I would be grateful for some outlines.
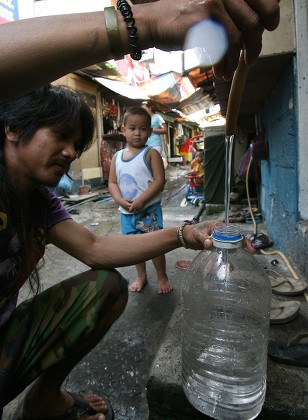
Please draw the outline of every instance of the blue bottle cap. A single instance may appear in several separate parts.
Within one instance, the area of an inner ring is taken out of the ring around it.
[[[243,239],[243,236],[240,234],[229,235],[225,235],[214,232],[211,236],[212,236],[212,238],[218,241],[236,242],[237,242]]]
[[[219,244],[224,243],[233,244],[235,247],[240,246],[241,241],[243,240],[243,236],[239,231],[239,229],[237,225],[229,224],[228,225],[224,224],[220,224],[215,226],[213,234],[211,236],[213,240],[213,242],[215,246]]]

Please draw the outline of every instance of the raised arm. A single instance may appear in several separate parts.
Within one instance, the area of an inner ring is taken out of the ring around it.
[[[77,69],[113,58],[106,30],[103,12],[87,13],[33,18],[0,25],[0,97],[4,99],[23,94]],[[279,5],[277,0],[212,0],[166,0],[132,6],[136,26],[138,30],[140,48],[145,49],[153,46],[166,50],[182,49],[188,29],[195,23],[203,19],[210,18],[219,22],[225,27],[229,42],[229,47],[224,59],[213,68],[216,74],[223,77],[230,78],[237,66],[240,50],[245,47],[248,64],[253,63],[261,52],[263,28],[274,30],[279,24]],[[117,10],[117,20],[124,53],[129,53],[130,49],[127,29],[121,13]]]

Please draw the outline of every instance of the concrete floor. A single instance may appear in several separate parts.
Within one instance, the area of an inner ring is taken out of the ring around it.
[[[128,303],[124,313],[111,329],[102,341],[76,366],[67,379],[65,385],[69,390],[76,391],[91,392],[107,396],[112,403],[116,420],[147,420],[148,413],[146,397],[146,386],[152,362],[157,352],[162,336],[179,298],[183,271],[175,269],[175,262],[180,258],[190,258],[197,255],[196,251],[188,250],[183,248],[170,252],[167,256],[167,271],[175,289],[172,293],[165,295],[157,295],[155,269],[150,261],[147,265],[149,283],[141,294],[130,293]],[[181,202],[185,195],[184,189],[185,185],[183,175],[189,168],[181,167],[167,169],[167,181],[163,199],[164,223],[166,227],[179,224],[182,220],[191,218],[197,214],[198,208],[191,205],[180,207]],[[120,233],[119,214],[116,204],[112,200],[100,203],[90,202],[74,207],[80,213],[71,215],[74,219],[96,233],[109,235]],[[45,262],[41,272],[41,278],[45,288],[70,276],[89,268],[52,245],[48,245],[45,256]],[[23,394],[4,408],[3,420],[10,420],[17,405]],[[135,277],[135,267],[126,267],[118,270],[131,282]],[[19,300],[25,299],[28,294],[27,289],[22,289]],[[94,222],[98,222],[98,226],[90,226]]]

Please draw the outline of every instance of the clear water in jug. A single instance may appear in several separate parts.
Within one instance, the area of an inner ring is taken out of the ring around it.
[[[270,282],[265,271],[255,258],[242,245],[242,237],[236,225],[218,225],[213,234],[213,249],[209,251],[201,251],[191,264],[184,277],[182,291],[183,316],[182,337],[182,377],[184,391],[190,403],[202,413],[217,419],[253,419],[260,413],[265,398],[266,384],[267,350],[271,300],[271,289]]]

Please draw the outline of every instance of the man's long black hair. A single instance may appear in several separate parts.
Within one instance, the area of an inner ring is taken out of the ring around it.
[[[70,126],[78,121],[81,125],[81,140],[77,147],[77,158],[92,145],[95,125],[92,112],[79,93],[67,87],[48,85],[22,96],[6,101],[0,101],[0,195],[8,216],[8,223],[15,231],[18,237],[22,254],[24,269],[31,273],[30,279],[32,290],[39,291],[39,279],[37,267],[33,268],[31,259],[35,251],[36,243],[41,234],[37,225],[38,213],[46,213],[46,188],[42,186],[29,197],[22,197],[15,188],[14,183],[7,172],[4,153],[5,133],[6,128],[17,135],[17,141],[25,143],[30,140],[38,129],[68,124]]]

